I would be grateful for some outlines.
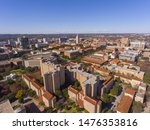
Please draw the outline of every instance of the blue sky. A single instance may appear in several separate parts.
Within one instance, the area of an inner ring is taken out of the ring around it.
[[[59,33],[129,33],[150,33],[150,0],[0,0],[0,33]]]

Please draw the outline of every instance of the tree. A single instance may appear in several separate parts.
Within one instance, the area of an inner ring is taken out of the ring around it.
[[[24,98],[22,97],[21,96],[18,100],[19,103],[23,103],[24,102]]]
[[[11,79],[8,79],[7,82],[10,86],[11,85],[15,83],[15,81]]]
[[[20,87],[27,88],[27,84],[23,81],[21,81],[20,85],[22,86]]]
[[[38,67],[28,67],[26,68],[27,72],[31,73],[36,72],[38,71]]]
[[[58,110],[61,109],[61,105],[60,102],[56,102],[55,104],[55,108]]]
[[[68,99],[69,97],[67,88],[62,90],[62,94],[64,98]]]
[[[4,100],[9,99],[11,101],[9,102],[14,102],[16,100],[15,95],[15,93],[11,93],[13,92],[10,93],[6,95],[1,98],[0,97],[0,102]]]
[[[29,89],[28,88],[27,93],[28,96],[36,98],[37,97],[36,92],[31,89]]]
[[[144,76],[144,82],[150,84],[150,73],[148,72],[146,72]]]
[[[39,106],[45,106],[44,102],[40,101],[42,102],[39,102]]]
[[[62,96],[62,92],[60,90],[56,90],[55,95],[58,97]]]
[[[41,84],[42,85],[44,85],[44,82],[43,77],[41,77],[37,79],[37,82]]]
[[[119,94],[120,90],[121,92],[121,87],[118,85],[114,85],[114,86],[110,91],[111,95],[115,95],[114,96]]]
[[[52,113],[53,112],[53,108],[49,107],[45,107],[43,113]]]
[[[0,80],[3,80],[3,76],[1,74],[0,76]]]
[[[77,90],[81,90],[81,86],[79,81],[76,80],[74,84],[74,86]]]
[[[135,102],[134,100],[132,108],[134,113],[141,113],[143,110],[143,106],[141,102]]]
[[[18,98],[18,99],[23,97],[24,93],[24,91],[23,90],[19,90],[16,95],[15,97]]]
[[[101,98],[103,102],[107,103],[111,103],[113,101],[113,97],[105,93],[101,96],[103,97]]]
[[[20,57],[24,60],[27,60],[28,59],[28,55],[25,54]]]
[[[118,76],[116,79],[116,82],[121,83],[122,82]]]

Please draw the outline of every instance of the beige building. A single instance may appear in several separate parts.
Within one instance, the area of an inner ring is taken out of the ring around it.
[[[99,113],[101,112],[102,102],[101,100],[97,100],[90,97],[89,96],[85,96],[82,91],[80,91],[76,90],[73,86],[69,86],[68,89],[69,98],[76,102],[79,106],[85,108],[88,112],[93,113]]]
[[[101,112],[102,102],[103,101],[98,100],[100,101],[97,101],[87,96],[84,98],[84,108],[91,113],[100,113]]]
[[[117,107],[117,113],[126,113],[130,112],[130,109],[134,99],[135,93],[135,91],[131,89],[128,89],[128,87],[125,91],[125,93],[121,100],[121,101]]]
[[[94,66],[94,71],[99,73],[100,75],[104,76],[108,76],[110,74],[110,70],[106,69],[106,68]]]
[[[52,93],[46,92],[44,93],[42,99],[43,97],[43,102],[44,102],[46,106],[53,107],[54,109],[54,105],[56,101],[56,97],[51,94]]]
[[[25,81],[29,88],[35,91],[37,96],[41,99],[42,99],[42,100],[47,107],[54,107],[54,103],[56,102],[56,97],[54,96],[49,92],[44,89],[44,87],[37,83],[36,80],[31,77],[32,76],[27,75],[23,75],[22,77],[23,81]]]
[[[64,56],[66,56],[70,58],[73,58],[79,56],[79,54],[80,54],[78,50],[69,50],[64,52]]]
[[[109,93],[110,89],[113,87],[114,81],[113,77],[109,76],[108,76],[105,82],[103,83],[103,87],[101,89],[101,95],[103,95],[105,93]]]
[[[145,83],[141,83],[139,86],[138,90],[135,97],[135,101],[139,102],[144,103],[144,100],[146,92],[147,85]]]
[[[131,87],[137,88],[142,81],[141,79],[134,77],[120,74],[116,74],[115,77],[119,77],[121,80],[122,81],[128,84],[131,84],[133,86]]]
[[[130,42],[128,38],[121,38],[120,41],[120,45],[123,46],[129,46],[129,44]]]
[[[96,75],[90,74],[88,73],[78,69],[79,68],[72,68],[70,67],[68,68],[69,72],[68,77],[69,75],[70,79],[72,82],[78,80],[80,82],[81,86],[82,89],[85,96],[93,97],[93,98],[97,97],[98,91],[99,90],[101,89],[100,77],[98,76],[94,76]]]
[[[29,60],[24,60],[24,66],[27,67],[40,67],[40,59],[33,59]]]
[[[124,67],[118,66],[115,68],[116,73],[120,73],[126,75],[127,76],[136,77],[142,80],[143,80],[144,76],[144,72],[137,70],[129,69],[128,66],[122,66]]]
[[[60,88],[63,84],[64,86],[65,80],[65,68],[63,66],[54,64],[50,62],[42,62],[41,60],[41,73],[43,77],[44,81],[44,86],[45,90],[51,93],[55,93],[58,90],[60,90]]]
[[[81,70],[81,65],[77,65],[73,66],[68,66],[67,69],[67,73],[70,78],[70,79],[72,82],[78,80],[80,83],[82,89],[81,90],[81,91],[76,90],[73,86],[69,86],[68,90],[69,98],[76,102],[79,106],[84,108],[88,111],[92,113],[96,113],[101,112],[101,108],[102,104],[101,100],[97,100],[97,96],[101,95],[100,94],[100,90],[102,86],[102,84],[100,80],[100,77],[92,74],[90,74]]]

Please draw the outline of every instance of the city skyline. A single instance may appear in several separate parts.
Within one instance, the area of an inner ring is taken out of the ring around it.
[[[56,33],[54,34],[61,33],[150,33],[150,25],[149,27],[150,19],[150,13],[149,15],[150,10],[149,5],[150,5],[150,1],[146,0],[144,2],[141,0],[129,0],[123,1],[117,0],[113,1],[109,0],[94,0],[89,1],[83,0],[50,0],[52,1],[45,0],[44,2],[41,0],[36,1],[34,0],[30,0],[23,1],[15,0],[11,1],[7,0],[1,0],[0,5],[1,5],[0,10],[0,15],[2,20],[0,22],[0,34],[43,34],[41,33],[47,34]]]

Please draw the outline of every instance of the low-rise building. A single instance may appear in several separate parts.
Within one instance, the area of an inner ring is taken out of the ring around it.
[[[124,52],[120,54],[119,55],[119,59],[122,60],[133,61],[134,63],[137,59],[137,55],[135,54],[134,54]]]
[[[130,43],[130,47],[131,47],[135,49],[144,49],[146,45],[146,42],[142,41],[131,41]]]
[[[143,80],[144,76],[145,73],[141,71],[137,70],[131,69],[127,66],[122,66],[124,67],[118,66],[115,68],[116,73],[118,73],[123,74],[127,76],[139,78],[139,79]]]
[[[113,77],[109,76],[108,76],[105,82],[103,83],[103,87],[101,89],[101,95],[103,95],[105,93],[109,93],[110,89],[113,87],[114,81]]]
[[[110,63],[110,64],[114,65],[118,65],[120,62],[120,60],[116,58],[116,59],[111,60]]]
[[[128,87],[125,91],[124,95],[121,100],[118,106],[117,107],[117,113],[126,113],[130,112],[130,109],[134,99],[135,93],[135,91],[131,89],[128,89]]]
[[[70,58],[73,58],[79,56],[79,54],[80,54],[78,50],[68,50],[70,51],[65,51],[64,54],[64,56],[66,56]]]
[[[0,113],[14,113],[14,111],[11,105],[9,100],[3,100],[5,101],[0,102]]]
[[[138,90],[135,97],[135,101],[139,102],[144,103],[145,93],[146,95],[146,89],[147,85],[145,83],[141,83],[139,86]]]
[[[136,77],[134,77],[126,75],[119,74],[115,74],[115,77],[119,77],[121,80],[122,81],[128,84],[131,84],[133,86],[131,87],[137,88],[142,81],[142,80]]]
[[[81,91],[76,90],[73,86],[69,86],[68,89],[69,98],[76,102],[79,106],[85,108],[88,112],[93,113],[100,113],[101,111],[102,106],[102,102],[101,100],[97,100],[92,98],[88,96],[85,96],[83,92]]]
[[[106,61],[102,59],[98,59],[90,57],[85,57],[81,60],[83,61],[81,62],[90,63],[94,65],[100,66],[104,64]]]
[[[24,60],[24,66],[27,67],[40,67],[40,59],[32,59],[28,60]]]
[[[108,76],[110,74],[110,70],[106,69],[106,68],[94,66],[94,71],[99,73],[103,76]]]
[[[35,91],[37,95],[41,100],[42,98],[42,100],[45,104],[47,107],[54,107],[54,103],[56,102],[56,97],[49,92],[44,89],[44,88],[45,87],[40,84],[36,82],[36,80],[29,75],[23,75],[22,77],[23,81],[25,81],[29,88]]]

